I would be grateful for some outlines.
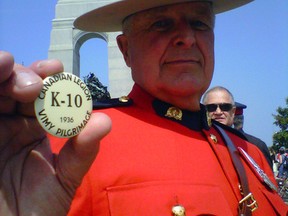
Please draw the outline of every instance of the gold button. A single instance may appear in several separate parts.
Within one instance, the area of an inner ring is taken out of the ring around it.
[[[210,137],[213,142],[215,143],[219,142],[217,140],[217,137],[215,135],[211,134],[210,133]]]
[[[173,216],[185,216],[185,208],[183,206],[179,205],[176,205],[172,207],[172,210]]]
[[[125,103],[129,101],[129,97],[127,96],[121,96],[119,99],[119,101]]]

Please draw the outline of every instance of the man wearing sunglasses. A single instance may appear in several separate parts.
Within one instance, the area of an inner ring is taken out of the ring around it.
[[[223,124],[228,126],[232,126],[236,108],[233,96],[228,89],[225,88],[220,86],[216,86],[207,91],[204,95],[202,101],[204,105],[205,105],[208,112],[209,117]]]
[[[206,107],[207,112],[209,117],[227,126],[232,127],[234,122],[236,107],[233,95],[229,90],[221,86],[217,86],[208,90],[203,96],[202,102]],[[269,164],[272,170],[273,168],[272,162],[271,160],[269,151],[267,145],[260,139],[244,132],[242,127],[240,128],[235,128],[243,134],[245,139],[251,143],[255,145],[261,150]]]

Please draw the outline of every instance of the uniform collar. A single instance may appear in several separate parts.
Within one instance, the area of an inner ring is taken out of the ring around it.
[[[193,111],[183,110],[178,108],[168,103],[155,99],[152,104],[155,111],[159,116],[175,121],[184,126],[192,130],[199,131],[203,130],[201,129],[209,130],[209,121],[207,117],[207,113],[205,108],[204,105],[200,104],[201,109],[199,111],[191,112]]]
[[[200,104],[200,110],[195,112],[190,111],[186,110],[182,110],[172,105],[157,99],[146,92],[139,86],[135,84],[129,96],[133,99],[134,105],[146,110],[147,111],[156,112],[156,114],[160,116],[176,122],[190,129],[194,130],[199,131],[203,129],[207,130],[210,128],[211,122],[207,117],[207,113],[204,105]]]

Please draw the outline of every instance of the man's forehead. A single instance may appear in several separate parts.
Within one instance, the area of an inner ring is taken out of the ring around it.
[[[209,97],[207,97],[209,101],[215,101],[224,100],[228,100],[230,103],[232,100],[231,96],[227,91],[223,90],[214,90],[216,91],[211,91],[207,96]]]

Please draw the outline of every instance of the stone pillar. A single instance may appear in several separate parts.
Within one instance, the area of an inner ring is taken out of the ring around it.
[[[130,74],[130,69],[126,66],[121,54],[117,46],[116,37],[120,32],[107,33],[103,32],[84,32],[74,28],[73,23],[76,17],[94,8],[97,8],[102,6],[109,2],[113,2],[113,0],[90,0],[89,2],[86,0],[58,0],[55,10],[55,17],[52,22],[52,27],[50,39],[50,45],[48,53],[48,59],[55,58],[61,60],[64,65],[64,70],[79,76],[80,72],[80,55],[79,51],[82,45],[88,40],[92,38],[101,38],[107,42],[108,54],[109,83],[108,86],[111,97],[117,97],[128,94],[133,84]]]

